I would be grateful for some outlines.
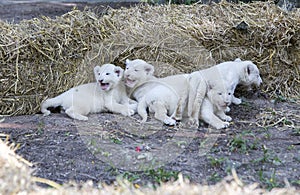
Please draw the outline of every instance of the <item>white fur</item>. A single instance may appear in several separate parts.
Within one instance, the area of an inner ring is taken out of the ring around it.
[[[232,121],[231,117],[225,114],[226,107],[230,105],[232,99],[233,89],[232,85],[228,87],[227,86],[220,77],[218,70],[219,69],[215,67],[203,70],[194,72],[190,74],[190,85],[188,106],[188,110],[189,124],[199,126],[199,118],[203,120],[210,125],[218,129],[228,127],[229,123],[228,122],[224,122],[221,120]]]
[[[96,66],[94,70],[95,77],[97,82],[80,85],[69,90],[54,98],[48,99],[42,103],[41,107],[41,111],[45,116],[50,114],[50,111],[46,109],[50,107],[55,107],[62,106],[68,116],[75,119],[80,120],[88,120],[87,114],[92,113],[97,113],[101,112],[108,111],[121,114],[127,116],[133,115],[137,105],[128,98],[124,84],[121,81],[123,74],[124,70],[121,68],[112,64],[105,64],[100,67]],[[133,104],[129,104],[130,101]]]
[[[226,89],[217,85],[219,87],[213,87],[208,90],[207,95],[203,100],[200,111],[200,119],[201,119],[210,125],[217,129],[227,128],[230,125],[227,123],[233,119],[229,116],[227,115],[225,113],[226,108],[230,103],[232,96],[230,95],[232,90],[228,89]]]
[[[154,68],[151,64],[149,64],[142,60],[137,59],[135,60],[126,60],[126,68],[124,73],[125,83],[129,89],[130,93],[138,102],[138,113],[142,118],[142,122],[146,122],[147,118],[147,113],[146,109],[149,108],[149,112],[154,113],[154,117],[159,120],[166,124],[171,125],[175,125],[176,121],[175,119],[181,119],[183,110],[184,109],[187,97],[188,84],[187,75],[176,75],[167,77],[160,79],[153,76]]]
[[[259,86],[262,82],[257,66],[250,61],[242,61],[239,59],[234,60],[236,61],[225,62],[204,70],[198,71],[190,74],[190,86],[188,106],[188,116],[190,119],[190,124],[198,125],[198,118],[202,119],[209,124],[218,129],[227,127],[230,123],[221,121],[220,119],[227,121],[232,121],[231,117],[226,115],[225,112],[230,111],[229,107],[230,103],[239,104],[241,103],[241,99],[236,98],[233,94],[235,89],[238,84],[249,86],[253,84]],[[199,109],[200,111],[200,117],[199,114]]]
[[[222,79],[226,82],[224,83],[234,85],[234,91],[238,84],[244,85],[249,87],[252,85],[261,86],[259,85],[263,82],[259,74],[259,70],[255,64],[253,62],[249,61],[243,61],[238,58],[234,61],[230,61],[221,63],[215,66],[219,69]],[[242,100],[233,96],[232,101],[232,103],[237,104],[241,104]]]

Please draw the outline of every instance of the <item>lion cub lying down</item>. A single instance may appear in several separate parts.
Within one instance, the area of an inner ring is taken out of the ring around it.
[[[50,111],[46,109],[49,107],[55,107],[62,106],[68,116],[75,119],[80,120],[88,120],[87,114],[108,111],[121,114],[127,116],[134,115],[137,104],[133,101],[129,99],[127,95],[125,86],[121,80],[122,80],[124,70],[120,67],[116,66],[112,64],[105,64],[100,67],[96,66],[94,69],[94,74],[97,82],[80,85],[69,90],[54,98],[48,99],[42,103],[41,108],[41,112],[45,115],[49,115]],[[129,104],[130,101],[133,104]]]
[[[239,59],[234,60],[236,61],[225,62],[207,69],[191,73],[190,80],[190,86],[188,106],[188,115],[190,119],[190,124],[198,125],[198,118],[202,119],[209,124],[218,129],[225,128],[230,124],[228,122],[224,122],[219,119],[226,121],[232,121],[231,117],[226,115],[225,112],[230,110],[228,106],[232,103],[240,104],[241,100],[233,96],[234,91],[237,85],[240,84],[249,86],[253,84],[259,86],[262,82],[257,66],[250,61],[242,61]]]
[[[137,112],[142,118],[142,122],[146,122],[147,118],[147,113],[146,109],[149,108],[149,113],[154,113],[154,117],[165,124],[170,125],[175,125],[176,121],[174,118],[181,119],[182,108],[184,109],[187,97],[188,83],[187,75],[176,75],[167,77],[160,79],[153,76],[154,70],[153,66],[140,59],[134,60],[126,60],[126,68],[124,72],[125,83],[129,90],[130,96],[134,97],[138,102],[138,107]]]

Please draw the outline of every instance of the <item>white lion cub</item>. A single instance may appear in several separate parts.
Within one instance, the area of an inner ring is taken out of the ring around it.
[[[94,71],[95,77],[97,82],[80,85],[69,90],[54,98],[48,99],[42,103],[41,108],[41,112],[45,115],[49,115],[50,111],[46,109],[49,107],[55,107],[62,106],[68,116],[75,119],[87,121],[88,119],[87,115],[90,113],[96,113],[106,111],[110,111],[114,113],[119,113],[126,116],[129,116],[134,114],[137,104],[132,100],[129,99],[127,95],[125,86],[121,80],[122,80],[124,70],[120,67],[116,66],[112,64],[105,64],[100,67],[98,66],[94,67]],[[129,104],[130,101],[133,104]]]
[[[227,123],[233,119],[229,116],[225,114],[226,107],[230,105],[232,97],[232,89],[227,89],[220,85],[215,85],[217,86],[211,86],[207,87],[209,88],[206,96],[203,100],[200,110],[200,119],[201,119],[210,125],[217,129],[227,128],[230,125]]]
[[[221,63],[215,66],[218,68],[218,69],[222,78],[225,82],[227,84],[233,84],[234,86],[234,91],[238,84],[244,85],[249,87],[252,85],[260,86],[261,82],[262,84],[262,79],[261,79],[259,70],[255,64],[253,62],[249,61],[242,61],[238,58],[234,60],[236,61],[230,61]],[[232,103],[236,104],[240,104],[242,102],[240,98],[236,98],[233,94]]]
[[[138,107],[137,112],[142,118],[142,122],[146,122],[147,118],[147,113],[146,109],[149,108],[149,113],[154,113],[154,117],[158,120],[168,125],[175,125],[176,121],[174,118],[181,119],[181,115],[185,106],[186,101],[188,92],[187,93],[188,87],[187,89],[188,84],[187,75],[176,75],[167,77],[160,79],[153,76],[154,71],[154,67],[143,60],[137,59],[135,60],[126,60],[126,68],[124,73],[125,83],[129,90],[129,94],[135,98],[138,102]]]
[[[210,114],[207,114],[207,112],[212,113],[212,105],[217,105],[217,101],[216,97],[221,94],[224,94],[223,98],[219,99],[223,101],[219,107],[214,107],[213,111],[217,116],[223,120],[228,121],[232,121],[231,117],[226,115],[225,112],[230,110],[228,106],[229,106],[231,102],[235,104],[240,104],[241,100],[237,98],[233,95],[235,89],[238,84],[246,85],[249,86],[253,84],[259,86],[262,82],[257,66],[250,61],[242,61],[239,59],[234,60],[236,61],[225,62],[204,70],[199,71],[191,73],[190,80],[190,86],[188,106],[188,115],[190,119],[190,124],[194,124],[198,125],[199,111],[200,108],[200,116],[204,121],[217,128],[224,128],[228,126],[225,121],[222,126],[221,123],[216,123],[212,121],[217,121],[209,118],[210,116],[216,119],[214,115]],[[208,87],[211,83],[213,87]],[[217,89],[218,93],[214,93]],[[208,91],[213,90],[210,92]]]
[[[190,74],[190,85],[188,106],[188,110],[189,124],[199,126],[199,119],[203,120],[210,125],[217,129],[225,128],[229,126],[229,123],[226,121],[230,121],[233,119],[231,117],[226,115],[225,112],[226,109],[231,103],[233,91],[233,85],[227,86],[220,77],[220,76],[214,67],[194,72]],[[223,122],[223,120],[227,122]]]

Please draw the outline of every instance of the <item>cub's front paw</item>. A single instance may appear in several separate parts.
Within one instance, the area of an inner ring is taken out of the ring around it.
[[[170,117],[173,119],[177,121],[183,120],[182,119],[182,114],[174,114]]]
[[[135,113],[137,110],[137,108],[138,104],[136,103],[132,103],[134,104],[129,104],[129,109],[133,110]]]
[[[226,115],[225,115],[223,119],[224,120],[228,122],[232,121],[232,118],[230,116]]]
[[[88,121],[88,117],[80,115],[81,116],[75,116],[74,120],[75,119],[82,121]]]
[[[225,112],[230,112],[231,108],[230,110],[230,107],[227,106],[225,110]]]
[[[199,124],[199,119],[190,118],[187,123],[189,127],[194,127],[198,128]]]
[[[135,110],[131,109],[129,109],[128,116],[131,116],[135,114]]]
[[[242,102],[242,100],[238,98],[234,97],[232,100],[232,104],[233,103],[237,105],[241,104]]]
[[[223,122],[218,124],[214,127],[217,129],[223,129],[229,127],[230,124],[227,122]]]
[[[164,120],[164,124],[168,125],[173,126],[176,124],[176,120],[173,119],[169,117],[166,117]]]
[[[43,112],[43,116],[47,116],[50,115],[51,112],[48,110],[47,110]]]
[[[124,110],[121,114],[125,116],[132,116],[135,112],[135,111],[131,109],[128,109]]]

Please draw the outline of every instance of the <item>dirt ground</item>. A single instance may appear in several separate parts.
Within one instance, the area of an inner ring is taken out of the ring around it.
[[[152,118],[145,124],[141,124],[138,116],[128,117],[107,113],[89,115],[89,121],[85,122],[75,121],[69,118],[63,113],[55,113],[50,116],[45,117],[40,114],[25,116],[6,117],[0,120],[0,138],[5,139],[4,133],[9,135],[9,140],[18,145],[17,153],[34,164],[34,170],[33,175],[49,179],[63,184],[70,181],[83,182],[89,180],[111,184],[120,176],[140,185],[154,184],[176,178],[179,171],[192,182],[204,184],[213,184],[219,181],[231,172],[232,167],[236,170],[238,175],[243,182],[250,183],[256,182],[265,188],[282,187],[290,185],[300,188],[300,105],[292,101],[285,101],[281,98],[273,100],[256,93],[249,93],[244,95],[242,104],[237,106],[232,105],[229,114],[233,118],[233,122],[228,129],[217,131],[202,123],[198,129],[191,129],[180,123],[175,127],[163,126]],[[41,4],[5,5],[0,5],[0,16],[3,20],[18,22],[23,19],[28,19],[42,15],[53,17],[60,15],[72,9],[70,5],[39,3]],[[106,5],[97,5],[96,9],[100,12],[104,10]],[[117,8],[122,4],[109,4],[109,6]],[[87,4],[78,4],[78,8],[82,9]]]
[[[0,19],[6,21],[11,22],[18,23],[22,20],[26,19],[26,20],[42,16],[47,16],[51,18],[55,18],[55,16],[59,16],[66,13],[70,11],[75,7],[79,10],[90,9],[95,11],[95,12],[100,14],[105,12],[108,7],[114,8],[127,7],[133,6],[137,3],[131,2],[120,2],[122,3],[114,2],[93,3],[75,2],[73,3],[69,2],[65,3],[52,1],[46,2],[40,2],[30,3],[30,1],[25,2],[24,0],[19,3],[0,3]]]

